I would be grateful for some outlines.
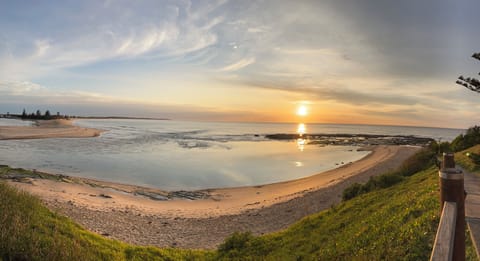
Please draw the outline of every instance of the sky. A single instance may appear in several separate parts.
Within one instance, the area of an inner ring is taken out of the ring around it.
[[[0,1],[0,113],[42,110],[87,116],[122,116],[155,117],[183,120],[379,124],[466,128],[480,123],[480,95],[455,84],[458,75],[478,76],[480,62],[470,57],[475,52],[480,52],[479,16],[480,2],[473,0],[410,0],[400,1],[366,0],[290,1],[286,0],[232,1],[178,1],[121,1],[114,0],[98,1]],[[296,114],[300,106],[305,106],[306,115]]]

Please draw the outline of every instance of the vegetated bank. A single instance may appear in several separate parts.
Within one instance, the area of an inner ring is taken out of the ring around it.
[[[192,260],[212,258],[214,253],[200,250],[163,249],[130,245],[114,240],[108,239],[87,231],[69,219],[52,212],[42,205],[40,200],[30,195],[15,189],[3,182],[0,182],[0,227],[0,257],[4,260]]]

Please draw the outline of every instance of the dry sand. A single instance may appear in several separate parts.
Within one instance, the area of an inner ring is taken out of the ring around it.
[[[35,126],[0,126],[0,140],[11,139],[31,139],[54,138],[82,138],[99,136],[103,131],[103,130],[88,128],[83,128],[73,125],[73,120],[59,119],[54,120],[37,120]]]
[[[197,200],[177,199],[162,201],[154,200],[131,192],[142,190],[159,193],[166,193],[158,190],[79,178],[67,178],[65,182],[42,179],[32,179],[27,182],[9,182],[14,186],[38,196],[52,209],[68,216],[88,229],[103,235],[131,243],[143,245],[168,246],[187,248],[214,248],[234,231],[250,231],[256,234],[263,234],[283,229],[305,216],[328,208],[341,201],[341,192],[353,182],[366,182],[368,178],[396,168],[407,158],[419,150],[419,147],[405,146],[381,146],[367,148],[373,152],[360,160],[332,170],[301,179],[259,186],[203,190],[198,192],[209,197]]]

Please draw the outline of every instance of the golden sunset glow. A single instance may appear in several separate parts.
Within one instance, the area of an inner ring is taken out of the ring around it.
[[[300,105],[297,109],[296,115],[297,114],[299,116],[306,116],[308,114],[308,110],[306,106],[304,105]]]

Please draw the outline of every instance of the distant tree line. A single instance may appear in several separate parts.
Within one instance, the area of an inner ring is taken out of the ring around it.
[[[52,115],[50,111],[48,110],[47,110],[42,114],[43,113],[39,110],[36,110],[36,112],[27,113],[27,112],[24,108],[23,111],[21,115],[20,116],[21,119],[39,119],[43,120],[60,119],[67,119],[71,118],[67,115],[61,115],[60,112],[57,112],[56,115]]]

